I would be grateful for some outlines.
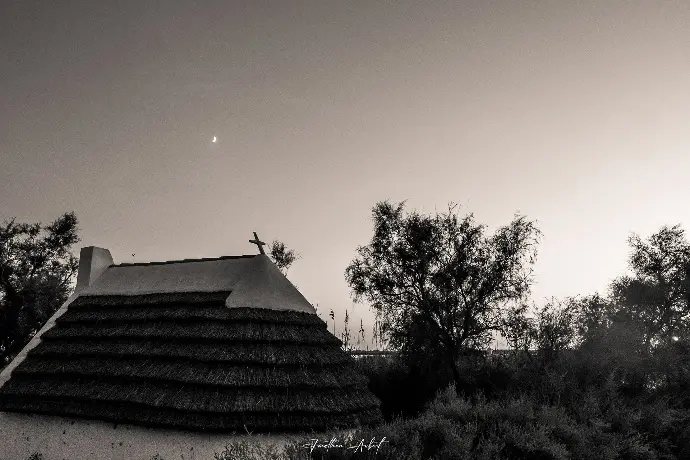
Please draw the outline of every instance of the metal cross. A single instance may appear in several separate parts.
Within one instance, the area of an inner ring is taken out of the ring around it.
[[[257,245],[261,254],[265,254],[263,247],[263,246],[267,244],[263,242],[259,240],[259,239],[256,232],[253,232],[254,238],[254,240],[249,240],[249,242]]]

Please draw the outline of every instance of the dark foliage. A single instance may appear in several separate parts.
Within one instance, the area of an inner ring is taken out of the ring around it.
[[[418,365],[403,357],[366,357],[357,361],[357,369],[368,378],[370,391],[381,401],[381,410],[385,419],[389,421],[399,417],[413,417],[419,414],[434,397],[439,389],[446,387],[452,378],[449,373],[439,373],[439,369],[430,370],[423,361]]]
[[[78,261],[70,252],[73,245],[79,241],[76,214],[66,213],[49,225],[18,223],[13,220],[0,224],[0,368],[9,362],[24,346],[68,297],[78,266]]]
[[[491,331],[501,330],[504,324],[502,307],[512,302],[521,300],[528,293],[531,280],[531,265],[535,262],[536,246],[540,233],[533,223],[518,215],[509,225],[501,228],[491,237],[484,237],[484,226],[475,224],[472,214],[459,219],[452,206],[447,213],[429,217],[413,212],[404,216],[404,203],[397,205],[382,201],[373,208],[374,235],[369,245],[357,248],[358,256],[346,269],[346,277],[356,301],[367,300],[376,313],[384,334],[393,348],[409,354],[436,354],[453,374],[454,381],[459,382],[460,376],[455,364],[459,353],[465,348],[480,348],[489,342]]]
[[[284,243],[277,240],[274,240],[269,247],[269,255],[274,264],[280,269],[283,274],[287,274],[288,270],[296,260],[300,258],[299,254],[296,254],[294,250],[288,249]]]
[[[662,344],[668,345],[676,338],[690,338],[690,244],[686,241],[684,231],[678,226],[671,227],[665,226],[645,241],[635,234],[630,237],[631,254],[629,264],[634,276],[622,276],[613,282],[611,288],[612,303],[616,306],[616,315],[617,319],[637,326],[642,335],[645,349],[649,350]]]

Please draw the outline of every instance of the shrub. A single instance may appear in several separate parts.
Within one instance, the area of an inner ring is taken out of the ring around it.
[[[391,421],[398,417],[414,417],[420,414],[428,402],[433,399],[438,390],[446,386],[449,380],[443,371],[427,369],[423,366],[415,365],[402,358],[370,357],[358,360],[357,365],[359,371],[369,378],[369,389],[381,402],[381,410],[386,421]]]
[[[285,458],[284,455],[278,447],[274,445],[260,445],[241,441],[237,441],[226,445],[224,451],[214,454],[214,460],[252,460],[256,459],[269,460],[281,460]]]

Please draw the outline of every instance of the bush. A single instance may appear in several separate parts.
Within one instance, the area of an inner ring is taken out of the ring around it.
[[[385,436],[388,441],[377,455],[368,451],[355,453],[345,450],[334,450],[323,454],[323,459],[433,459],[438,460],[473,459],[511,459],[520,458],[562,460],[568,459],[601,460],[615,459],[624,460],[680,459],[687,450],[688,443],[681,444],[690,434],[687,424],[678,426],[679,414],[661,406],[646,411],[623,405],[608,413],[602,410],[602,395],[590,392],[589,408],[585,410],[587,417],[571,414],[565,407],[541,404],[525,396],[501,401],[482,398],[470,399],[456,396],[452,387],[438,394],[418,418],[406,420],[399,419],[381,426],[357,431],[354,438],[381,439]],[[649,431],[650,423],[657,425],[657,432]]]
[[[284,455],[277,446],[264,446],[256,444],[252,444],[247,442],[234,442],[225,446],[225,450],[220,453],[216,453],[213,460],[252,460],[256,459],[269,460],[282,460]]]
[[[361,373],[369,378],[369,389],[381,402],[381,410],[386,421],[391,421],[399,417],[415,417],[423,411],[426,404],[434,398],[438,390],[448,385],[449,381],[448,375],[441,369],[432,370],[412,363],[403,358],[375,357],[368,357],[357,360],[357,368]]]

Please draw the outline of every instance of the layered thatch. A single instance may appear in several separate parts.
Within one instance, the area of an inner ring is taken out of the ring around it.
[[[380,421],[379,402],[368,390],[366,379],[352,371],[353,359],[340,349],[341,342],[329,333],[324,322],[314,314],[290,311],[225,307],[228,292],[213,293],[161,294],[130,296],[79,296],[50,330],[43,334],[41,342],[14,371],[9,382],[0,389],[0,410],[93,418],[114,422],[202,431],[234,431],[277,432],[321,430],[351,427]]]

